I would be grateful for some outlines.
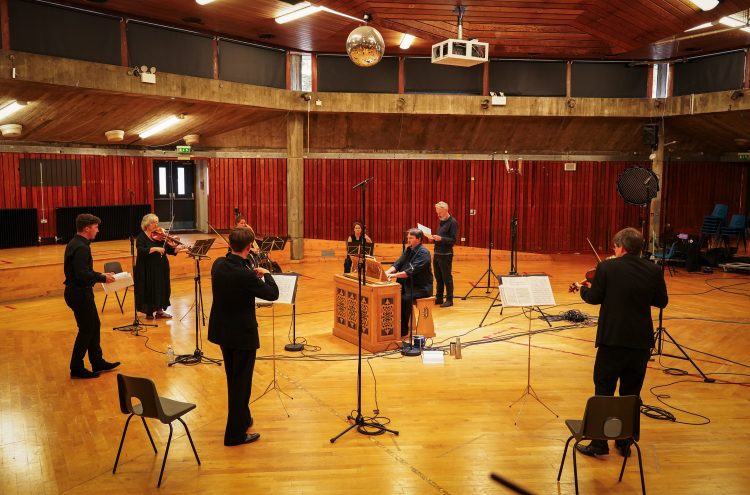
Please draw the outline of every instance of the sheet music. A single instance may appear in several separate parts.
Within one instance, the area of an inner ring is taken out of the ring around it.
[[[417,228],[423,232],[425,236],[429,238],[430,237],[432,236],[432,232],[430,228],[419,223],[417,224]]]
[[[511,307],[550,306],[556,305],[556,304],[548,276],[547,275],[535,276],[501,277],[502,282],[500,286],[500,290],[502,297],[502,302],[504,306]]]
[[[122,272],[114,274],[115,281],[111,283],[101,283],[102,287],[106,294],[113,293],[118,290],[135,285],[133,279],[130,273],[126,272]]]
[[[298,274],[294,273],[287,273],[283,274],[271,274],[277,285],[279,290],[279,298],[274,301],[267,301],[260,298],[256,298],[256,302],[261,302],[283,304],[287,304],[291,305],[295,304],[295,300]]]

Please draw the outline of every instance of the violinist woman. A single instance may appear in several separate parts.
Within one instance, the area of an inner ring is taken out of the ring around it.
[[[353,242],[361,242],[362,236],[364,230],[362,222],[355,221],[352,226],[352,231],[347,239],[347,244]],[[351,257],[347,254],[344,264],[344,273],[350,273],[353,263]],[[365,243],[372,243],[371,238],[365,234]]]
[[[135,269],[135,303],[138,311],[146,314],[147,319],[168,319],[173,317],[164,311],[170,306],[170,294],[171,294],[169,261],[165,254],[174,255],[186,249],[184,245],[165,242],[165,233],[158,226],[159,218],[153,214],[146,214],[141,221],[141,231],[136,240],[137,255]]]
[[[252,268],[256,268],[260,265],[260,261],[259,257],[260,251],[257,241],[253,240],[250,251],[248,255],[247,259],[250,263]],[[245,228],[250,230],[255,237],[255,233],[251,226],[248,224],[246,219],[243,215],[239,214],[235,217],[235,223],[234,228]],[[231,248],[230,246],[227,254],[231,254]]]

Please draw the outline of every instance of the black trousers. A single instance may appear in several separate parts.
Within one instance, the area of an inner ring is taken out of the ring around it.
[[[78,333],[74,342],[70,364],[70,370],[80,370],[84,368],[84,358],[87,352],[91,366],[99,365],[103,360],[100,342],[100,320],[94,298],[93,289],[87,288],[66,287],[64,295],[65,302],[73,311],[78,328]]]
[[[633,395],[640,396],[650,356],[650,349],[639,349],[616,347],[600,346],[597,350],[597,354],[593,374],[596,395],[614,396],[619,379],[619,396]],[[607,442],[603,440],[591,442],[595,445],[605,446]],[[619,441],[616,443],[628,443],[625,441]]]
[[[227,383],[228,409],[224,440],[225,444],[235,444],[245,439],[246,431],[250,424],[251,416],[249,405],[252,385],[252,379],[257,349],[237,349],[221,346]]]
[[[452,267],[453,253],[445,255],[441,254],[435,254],[433,257],[433,267],[437,286],[436,291],[436,299],[442,299],[445,292],[446,300],[453,300],[454,286],[452,274]]]
[[[408,335],[409,331],[409,323],[412,312],[412,307],[415,303],[416,299],[428,297],[432,295],[430,289],[414,288],[412,295],[408,282],[402,285],[401,312],[401,337]]]

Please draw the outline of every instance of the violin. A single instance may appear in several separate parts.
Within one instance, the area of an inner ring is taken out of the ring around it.
[[[168,231],[160,227],[159,227],[151,233],[152,240],[159,242],[165,242],[171,246],[172,248],[176,248],[178,246],[184,246],[190,250],[191,246],[181,241],[180,241],[179,237],[169,235]]]
[[[579,288],[577,284],[582,285],[587,283],[590,286],[595,276],[596,272],[596,267],[592,268],[594,269],[588,270],[585,274],[585,279],[579,282],[573,283],[568,288],[569,293],[578,292]],[[600,262],[601,264],[601,259],[598,254],[596,250],[591,242],[588,237],[586,239],[594,254],[597,260],[597,267]]]

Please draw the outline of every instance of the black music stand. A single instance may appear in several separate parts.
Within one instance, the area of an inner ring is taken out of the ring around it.
[[[370,243],[358,241],[354,241],[350,242],[347,242],[346,248],[348,256],[359,259],[357,264],[358,270],[363,267],[365,267],[365,277],[362,277],[362,285],[366,285],[366,263],[359,263],[364,260],[366,256],[372,256],[374,249],[374,243]]]
[[[195,299],[194,303],[195,313],[195,350],[193,354],[177,355],[174,362],[168,365],[183,364],[189,365],[207,363],[221,365],[221,360],[204,356],[200,346],[200,332],[201,324],[205,327],[205,314],[203,310],[203,304],[200,269],[200,260],[211,258],[206,254],[215,240],[214,238],[197,240],[187,254],[195,259],[195,272],[194,283]]]
[[[284,250],[286,242],[286,238],[279,237],[273,236],[265,236],[261,241],[259,246],[261,252],[267,253],[271,251],[279,251]]]
[[[500,313],[502,316],[504,309],[503,302],[498,302],[499,297],[500,299],[501,293],[499,289],[498,292],[493,299],[478,327],[482,327],[484,322],[489,314],[492,308],[497,307],[501,307]],[[547,315],[543,312],[539,306],[531,307],[530,311],[537,311],[541,313],[550,328],[552,327],[551,323],[547,317]],[[500,285],[502,285],[502,280],[503,276],[497,276],[497,279]],[[533,273],[528,275],[534,275]]]

